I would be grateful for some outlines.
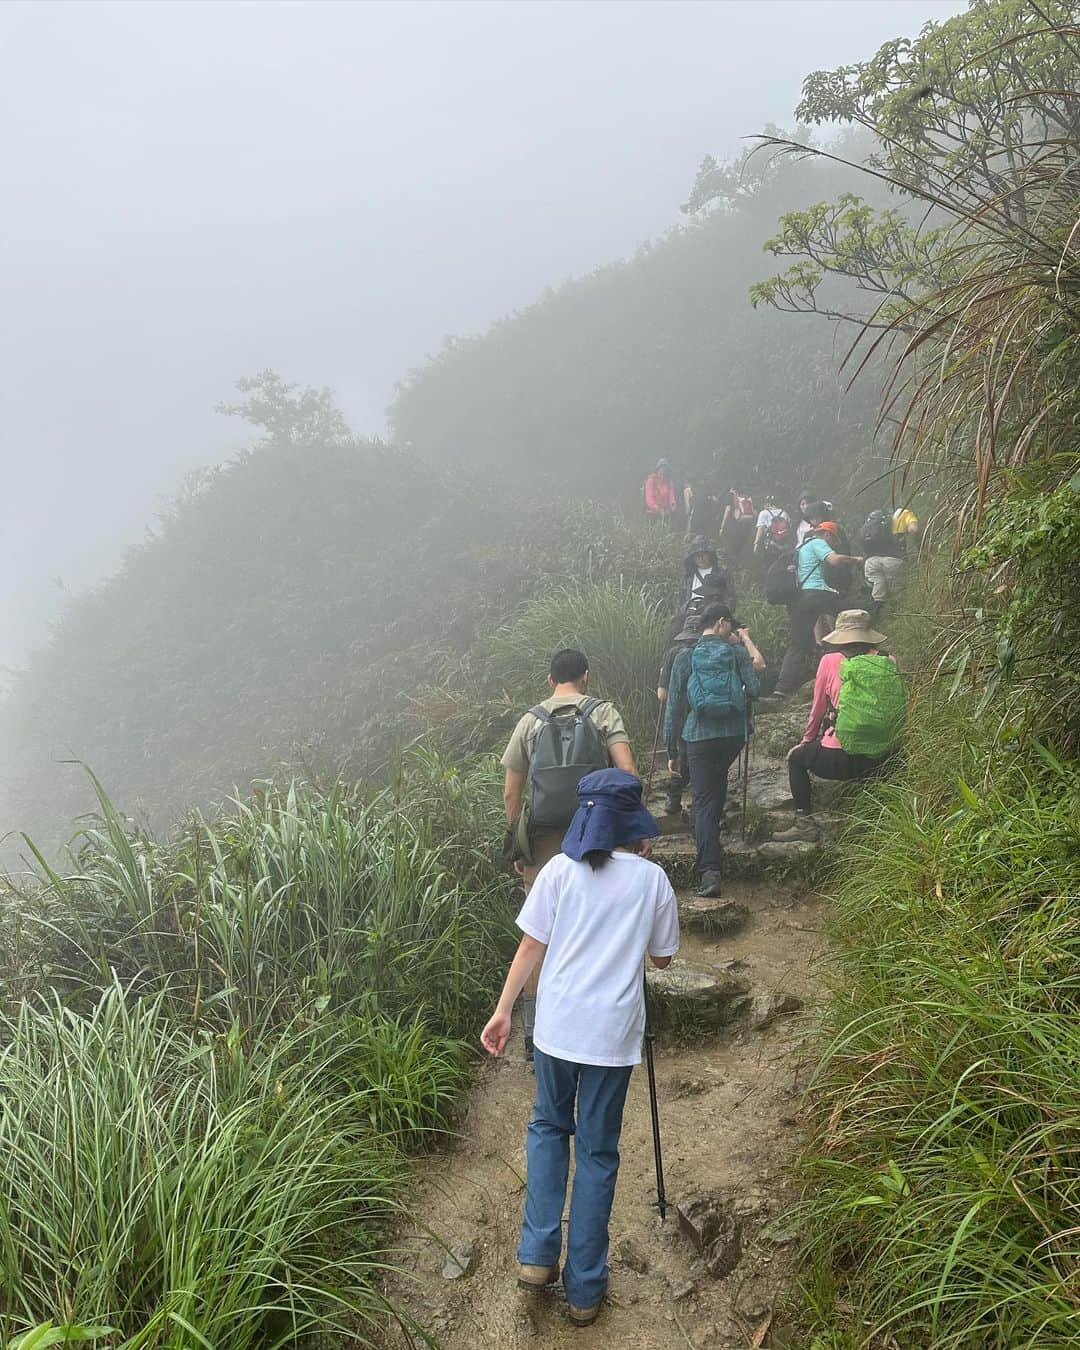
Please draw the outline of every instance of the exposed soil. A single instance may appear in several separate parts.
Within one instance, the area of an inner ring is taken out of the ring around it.
[[[681,1229],[673,1208],[662,1226],[655,1208],[656,1189],[646,1073],[643,1066],[631,1081],[622,1139],[622,1160],[611,1226],[611,1284],[599,1321],[588,1330],[571,1327],[560,1286],[540,1295],[517,1290],[515,1255],[525,1176],[524,1129],[532,1105],[533,1079],[523,1066],[520,1039],[515,1034],[503,1059],[484,1068],[459,1127],[459,1140],[447,1153],[432,1157],[416,1181],[408,1208],[415,1221],[399,1238],[409,1278],[395,1277],[387,1293],[443,1350],[506,1350],[510,1347],[718,1347],[791,1345],[788,1269],[793,1233],[784,1219],[792,1199],[787,1171],[800,1142],[799,1100],[809,1072],[806,1041],[814,1026],[815,956],[820,950],[821,901],[792,885],[761,877],[726,884],[724,897],[745,904],[751,914],[739,933],[717,939],[684,929],[679,961],[722,971],[730,961],[750,981],[752,994],[794,993],[804,1006],[759,1028],[745,1008],[729,1026],[695,1035],[693,1044],[659,1043],[656,1067],[668,1201],[683,1208],[703,1193],[715,1198],[741,1230],[741,1256],[730,1273],[715,1278]],[[475,1269],[457,1279],[444,1278],[447,1250],[472,1245]],[[657,853],[680,877],[688,841],[675,835]],[[395,1329],[386,1344],[424,1343]],[[771,760],[774,786],[783,761]],[[771,764],[758,758],[757,777]]]

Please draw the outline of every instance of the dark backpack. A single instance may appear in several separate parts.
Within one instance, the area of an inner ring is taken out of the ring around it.
[[[698,643],[693,650],[687,693],[690,706],[697,712],[712,716],[726,715],[733,712],[744,714],[746,710],[746,694],[737,667],[735,647],[726,642],[707,641]]]
[[[861,530],[861,541],[867,554],[871,554],[877,549],[886,544],[891,544],[892,538],[891,517],[889,512],[878,509],[870,512]]]
[[[580,779],[590,772],[611,767],[606,738],[592,719],[592,714],[602,701],[596,698],[587,698],[578,705],[550,713],[538,704],[529,711],[542,723],[531,750],[529,768],[529,826],[541,830],[564,830],[569,824],[578,806],[577,789]]]
[[[789,550],[778,556],[770,563],[766,573],[765,584],[766,599],[771,605],[786,605],[792,603],[799,592],[796,567],[797,557],[795,550]]]

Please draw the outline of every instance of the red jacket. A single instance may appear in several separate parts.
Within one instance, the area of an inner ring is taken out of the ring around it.
[[[647,513],[665,515],[675,511],[677,504],[675,485],[670,478],[662,476],[655,470],[646,479],[644,485],[644,500]]]

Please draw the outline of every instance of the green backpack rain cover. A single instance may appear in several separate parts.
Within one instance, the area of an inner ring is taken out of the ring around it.
[[[892,749],[900,737],[906,714],[906,700],[900,675],[895,663],[889,657],[878,654],[863,654],[847,658],[840,664],[840,692],[835,731],[843,749],[850,754],[880,756]]]

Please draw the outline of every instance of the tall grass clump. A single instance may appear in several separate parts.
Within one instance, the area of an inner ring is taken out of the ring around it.
[[[338,784],[325,793],[294,785],[281,789],[268,784],[211,822],[195,816],[174,840],[164,843],[131,832],[98,783],[100,822],[88,826],[71,870],[55,870],[41,859],[42,879],[23,893],[23,925],[34,924],[40,937],[36,963],[47,980],[73,998],[96,993],[117,977],[142,993],[164,990],[176,1018],[193,1026],[234,1027],[253,1036],[296,1018],[346,1013],[420,1018],[442,1033],[459,1034],[471,1026],[488,995],[507,909],[506,880],[497,872],[491,807],[473,810],[471,779],[427,756],[410,762],[397,786],[369,796]],[[453,819],[427,818],[424,808],[439,787],[445,816],[453,801]]]
[[[613,582],[597,583],[583,582],[551,587],[525,603],[510,620],[477,645],[477,666],[490,686],[505,692],[519,713],[546,696],[546,682],[551,656],[562,647],[576,647],[584,651],[590,663],[590,693],[613,701],[623,716],[636,753],[645,755],[651,745],[656,714],[655,683],[668,641],[671,609],[667,596],[648,587],[628,588]]]
[[[891,782],[870,788],[840,852],[833,889],[835,952],[828,1044],[811,1097],[818,1128],[806,1160],[807,1285],[819,1330],[818,1346],[1041,1347],[1076,1345],[1080,1310],[1080,963],[1080,771],[1045,747],[990,742],[971,719],[973,696],[928,716],[924,703],[905,769]]]
[[[26,1003],[0,1021],[0,1312],[1,1342],[45,1321],[112,1328],[106,1343],[129,1350],[157,1347],[229,1346],[231,1350],[289,1345],[314,1328],[339,1328],[362,1340],[364,1325],[380,1308],[374,1288],[381,1262],[377,1227],[389,1215],[404,1163],[394,1144],[370,1127],[368,1086],[340,1072],[346,1044],[319,1048],[302,1028],[262,1042],[249,1051],[179,1027],[160,998],[136,1001],[117,984],[83,1016],[48,998]],[[324,1089],[327,1074],[335,1078],[335,1092]]]
[[[133,831],[94,778],[100,809],[65,868],[54,868],[39,854],[36,875],[9,881],[2,893],[5,938],[0,969],[0,1347],[21,1336],[48,1344],[98,1333],[116,1347],[272,1347],[301,1343],[306,1332],[327,1331],[333,1344],[366,1343],[370,1321],[392,1316],[379,1297],[382,1234],[407,1173],[407,1155],[431,1146],[450,1128],[468,1072],[465,1042],[491,995],[510,909],[494,846],[499,837],[497,777],[489,763],[454,765],[420,751],[407,757],[393,786],[377,791],[264,784],[211,821],[196,815],[167,842]]]

